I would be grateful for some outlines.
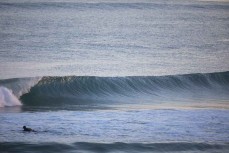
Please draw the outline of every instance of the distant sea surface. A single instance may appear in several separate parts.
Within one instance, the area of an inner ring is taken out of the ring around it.
[[[225,1],[161,0],[137,0],[125,1],[97,0],[93,1],[73,0],[30,0],[1,0],[0,5],[0,152],[6,153],[10,152],[25,153],[33,152],[37,153],[50,152],[84,152],[88,153],[95,152],[186,152],[190,153],[229,152],[229,2]],[[24,125],[32,128],[37,132],[25,132],[21,130]]]
[[[229,31],[228,29],[229,19],[228,3],[222,2],[181,1],[177,0],[165,1],[167,0],[159,0],[151,1],[147,0],[139,1],[135,0],[127,1],[119,1],[99,0],[91,1],[69,0],[65,1],[57,0],[33,0],[29,1],[23,0],[1,0],[0,5],[0,64],[0,78],[13,78],[35,76],[63,76],[72,75],[83,76],[87,75],[94,76],[142,76],[163,75],[195,73],[204,73],[228,71],[229,59]]]

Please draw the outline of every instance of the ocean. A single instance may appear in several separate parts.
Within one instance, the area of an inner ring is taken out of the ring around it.
[[[204,153],[229,152],[229,30],[229,2],[216,0],[203,1],[189,0],[93,0],[86,1],[79,0],[0,0],[0,153],[48,153],[61,152],[98,153],[107,152],[116,153],[161,152]],[[23,125],[36,130],[33,132],[23,131]]]

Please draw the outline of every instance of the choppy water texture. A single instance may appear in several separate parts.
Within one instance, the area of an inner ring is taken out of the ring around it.
[[[229,33],[228,27],[229,7],[228,3],[217,2],[183,1],[179,1],[173,0],[169,1],[161,0],[150,1],[146,0],[140,1],[136,0],[130,1],[105,1],[101,0],[91,1],[69,0],[67,1],[55,0],[46,1],[42,0],[34,0],[27,2],[21,0],[17,1],[10,0],[0,2],[0,64],[0,78],[13,78],[35,76],[63,76],[72,75],[83,76],[87,75],[94,76],[137,76],[168,75],[194,73],[203,73],[228,71],[229,60]]]
[[[1,96],[0,119],[1,126],[0,135],[0,150],[7,152],[54,152],[58,151],[69,152],[182,152],[227,152],[229,149],[229,136],[228,85],[229,81],[228,72],[220,72],[222,73],[199,74],[164,76],[152,76],[144,77],[140,76],[124,77],[90,77],[82,76],[28,78],[0,80],[0,98]],[[36,130],[36,132],[25,132],[21,129],[23,125],[29,126]]]
[[[227,133],[229,132],[229,110],[141,110],[126,110],[82,111],[74,111],[32,112],[10,113],[1,113],[0,149],[4,151],[29,152],[29,151],[46,152],[54,152],[58,150],[70,152],[72,151],[93,152],[149,152],[177,152],[181,151],[188,152],[227,152],[229,148],[228,144],[229,138]],[[22,125],[27,125],[34,128],[37,132],[28,133],[22,131]]]
[[[229,28],[229,2],[221,2],[164,0],[122,1],[100,0],[92,1],[70,0],[65,1],[59,0],[33,0],[29,1],[21,0],[1,0],[0,5],[0,152],[6,153],[11,152],[23,153],[64,152],[131,152],[185,152],[189,153],[228,152],[229,148]],[[32,128],[37,132],[25,132],[21,130],[24,125]]]

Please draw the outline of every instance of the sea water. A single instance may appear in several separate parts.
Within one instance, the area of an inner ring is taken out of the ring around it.
[[[79,0],[33,0],[29,1],[23,0],[1,0],[0,5],[0,124],[0,152],[161,152],[229,152],[229,71],[229,26],[229,5],[228,1],[155,0],[151,1],[147,0],[116,1],[106,0],[85,1]],[[25,132],[21,129],[24,125],[32,128],[37,132]]]

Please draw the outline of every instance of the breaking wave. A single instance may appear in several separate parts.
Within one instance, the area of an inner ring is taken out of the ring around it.
[[[21,103],[17,98],[12,92],[12,91],[4,87],[0,87],[0,107],[9,106],[22,105]]]
[[[40,78],[36,77],[37,78],[28,78],[14,79],[0,80],[0,107],[9,106],[15,106],[22,105],[21,101],[19,100],[22,95],[30,91],[31,87],[32,87],[39,82]]]
[[[131,101],[131,102],[138,101],[146,101],[165,100],[180,99],[184,100],[197,99],[216,99],[229,100],[229,72],[218,72],[220,73],[196,74],[162,76],[139,76],[117,77],[107,77],[85,76],[76,76],[54,77],[29,78],[1,80],[0,85],[5,87],[13,91],[14,95],[21,99],[22,102],[27,105],[41,105],[72,104],[80,104],[93,101],[112,101],[116,102]]]

